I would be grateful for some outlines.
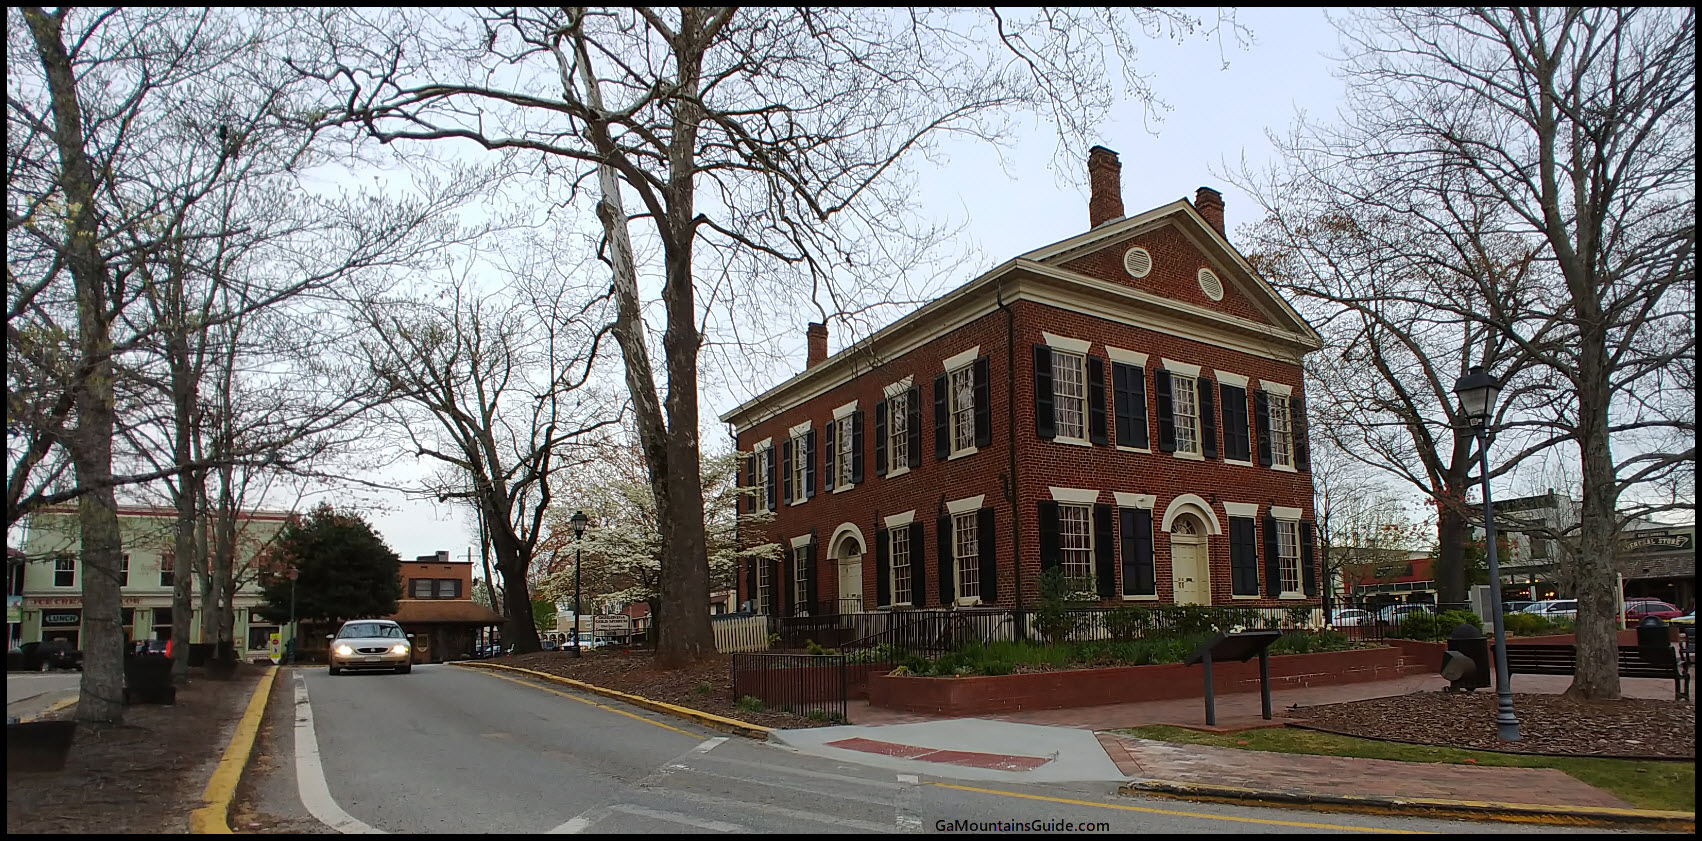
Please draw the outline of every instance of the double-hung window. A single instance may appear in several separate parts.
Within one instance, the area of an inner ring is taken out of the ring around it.
[[[159,570],[158,579],[160,587],[173,587],[175,582],[173,570],[174,564],[174,552],[168,551],[161,554],[159,560]]]
[[[127,587],[129,583],[130,559],[129,553],[123,553],[121,557],[121,567],[119,581],[121,587]]]
[[[793,585],[794,589],[793,614],[801,616],[811,614],[811,608],[808,587],[808,579],[810,555],[810,548],[809,544],[792,548],[794,577]]]
[[[1085,359],[1083,355],[1062,352],[1055,349],[1051,353],[1052,362],[1055,432],[1057,438],[1086,441],[1085,415],[1086,409],[1086,388]]]
[[[911,545],[909,528],[893,528],[888,530],[891,543],[889,552],[893,593],[893,605],[898,606],[905,606],[913,604],[915,595],[912,591]]]
[[[775,450],[771,445],[758,450],[756,460],[757,479],[756,484],[758,489],[755,510],[774,510],[778,492],[775,486]]]
[[[791,468],[790,486],[792,490],[792,504],[798,504],[806,501],[809,497],[807,484],[810,448],[806,446],[809,433],[805,432],[793,436],[790,440]]]
[[[752,562],[755,563],[757,572],[756,591],[754,595],[755,613],[759,615],[766,615],[770,613],[770,606],[768,602],[768,596],[770,584],[771,565],[769,561],[759,559]]]
[[[967,601],[980,600],[980,575],[979,516],[975,510],[954,515],[952,519],[953,537],[952,541],[956,574],[956,592],[960,600]]]
[[[1302,589],[1298,529],[1298,522],[1289,520],[1277,520],[1277,545],[1281,578],[1282,597],[1301,597]]]
[[[949,374],[949,390],[951,437],[950,448],[953,453],[968,450],[975,446],[974,365],[965,365]]]
[[[1294,467],[1294,457],[1289,397],[1278,394],[1269,394],[1267,398],[1271,436],[1272,466]]]
[[[889,474],[909,468],[909,451],[910,391],[900,391],[887,399],[887,414],[888,440],[887,451],[889,459],[887,468]]]
[[[1199,409],[1195,377],[1172,373],[1173,410],[1177,453],[1200,454]]]
[[[72,587],[75,583],[76,562],[75,558],[69,555],[60,555],[55,559],[54,586],[59,587]]]
[[[836,489],[852,487],[853,483],[853,447],[855,439],[854,419],[861,416],[855,413],[834,421],[835,426],[833,442],[835,446],[834,467],[834,485]]]
[[[1093,590],[1095,578],[1093,536],[1091,516],[1091,506],[1064,504],[1059,506],[1059,527],[1062,568],[1066,577],[1074,584]]]

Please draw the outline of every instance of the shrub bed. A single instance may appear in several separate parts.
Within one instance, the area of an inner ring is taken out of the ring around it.
[[[1180,635],[1154,636],[1130,640],[1101,640],[1081,642],[1042,643],[1031,641],[1001,641],[971,644],[958,651],[930,658],[915,654],[905,655],[892,674],[925,677],[992,676],[1078,669],[1179,663],[1215,633],[1196,632]],[[1359,646],[1351,639],[1337,630],[1295,631],[1285,634],[1270,647],[1269,652],[1275,655],[1348,650]]]

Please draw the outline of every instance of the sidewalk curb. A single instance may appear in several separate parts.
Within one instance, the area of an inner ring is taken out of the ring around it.
[[[202,795],[205,804],[191,813],[189,819],[189,834],[234,834],[227,822],[229,813],[238,785],[247,766],[265,709],[276,678],[282,667],[275,666],[263,675],[220,761],[212,774]]]
[[[19,717],[19,722],[29,722],[42,720],[46,717],[78,702],[78,695],[74,694],[67,698],[60,699],[38,713]],[[39,693],[29,699],[20,699],[20,701],[32,699],[46,693]]]
[[[453,666],[516,672],[543,679],[693,722],[709,728],[757,740],[766,740],[775,729],[634,695],[568,678],[519,667],[499,664],[461,661],[448,664]]]
[[[1145,780],[1121,785],[1117,790],[1118,796],[1133,797],[1153,795],[1243,805],[1304,806],[1315,810],[1429,817],[1447,817],[1560,826],[1635,827],[1695,833],[1695,814],[1691,812],[1551,805],[1517,804],[1412,797],[1407,798],[1312,794],[1160,780]]]

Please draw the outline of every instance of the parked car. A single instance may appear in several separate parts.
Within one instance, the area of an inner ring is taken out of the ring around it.
[[[1398,624],[1407,616],[1419,613],[1435,613],[1434,606],[1429,604],[1417,603],[1391,605],[1383,608],[1376,613],[1376,622],[1387,624]]]
[[[67,640],[55,639],[41,642],[28,642],[21,644],[19,648],[25,670],[46,672],[54,669],[81,670],[83,661],[83,652],[72,647]]]
[[[400,674],[411,672],[412,634],[405,633],[401,626],[393,620],[375,619],[362,619],[347,621],[336,634],[328,635],[328,667],[330,675],[336,675],[346,669],[391,669]]]
[[[1627,623],[1634,624],[1640,621],[1647,616],[1652,616],[1669,621],[1679,617],[1683,614],[1677,607],[1663,601],[1652,599],[1640,599],[1632,598],[1625,601],[1624,617]]]
[[[1522,612],[1523,610],[1536,602],[1527,600],[1515,600],[1513,601],[1503,601],[1502,609],[1504,614],[1509,614]]]
[[[1577,599],[1549,601],[1538,614],[1549,619],[1576,619],[1577,611]]]
[[[1681,625],[1686,625],[1695,626],[1695,609],[1693,608],[1689,611],[1668,621],[1672,624]]]
[[[562,649],[563,645],[554,640],[548,639],[542,639],[540,642],[540,650],[545,651],[556,651]]]
[[[1331,621],[1332,625],[1340,627],[1353,627],[1372,624],[1373,620],[1372,614],[1366,610],[1349,608],[1347,609],[1340,609],[1334,612]]]
[[[583,633],[579,635],[579,646],[584,650],[603,648],[612,644],[608,639],[590,634]],[[573,646],[571,642],[567,646],[569,647]]]
[[[1548,607],[1556,603],[1557,600],[1543,600],[1530,603],[1521,612],[1529,614],[1540,615],[1544,613]]]

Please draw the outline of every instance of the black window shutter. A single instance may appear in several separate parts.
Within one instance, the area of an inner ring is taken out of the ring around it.
[[[752,612],[755,612],[754,606],[758,597],[758,572],[757,565],[764,561],[753,559],[747,562],[746,571],[746,580],[745,597],[752,605]]]
[[[1306,596],[1310,597],[1318,595],[1318,584],[1316,572],[1314,565],[1314,539],[1313,522],[1302,522],[1298,524],[1301,571],[1303,591]]]
[[[1233,595],[1258,595],[1257,556],[1254,533],[1254,522],[1251,518],[1231,517],[1229,521],[1229,531]]]
[[[1055,437],[1055,418],[1051,352],[1049,346],[1038,344],[1033,347],[1036,433],[1039,438],[1050,439]]]
[[[744,483],[746,487],[755,488],[757,484],[756,471],[756,459],[754,454],[745,457],[746,474]],[[756,509],[756,494],[754,490],[745,494],[745,513],[753,513]]]
[[[793,439],[788,438],[781,446],[782,503],[792,503],[794,496],[792,459],[793,461]]]
[[[835,440],[839,421],[830,419],[827,423],[824,430],[824,445],[822,449],[822,487],[824,492],[831,492],[834,488],[838,473],[836,461],[838,451]]]
[[[1309,452],[1307,428],[1307,420],[1302,399],[1296,395],[1290,401],[1292,443],[1294,458],[1294,465],[1297,470],[1309,471]]]
[[[765,493],[766,509],[771,510],[777,509],[776,500],[777,489],[776,474],[776,462],[773,448],[769,447],[765,452],[764,456],[766,477]]]
[[[933,382],[933,404],[934,438],[936,458],[944,461],[950,454],[951,449],[949,419],[948,379],[945,373],[936,376]]]
[[[1116,594],[1115,570],[1116,558],[1113,541],[1112,505],[1096,504],[1093,511],[1095,551],[1095,567],[1097,583],[1097,594],[1102,598],[1113,598]]]
[[[886,607],[891,606],[891,572],[889,566],[890,552],[888,538],[888,529],[876,529],[876,572],[877,606]]]
[[[1266,586],[1266,596],[1273,598],[1279,597],[1281,590],[1281,572],[1277,533],[1277,521],[1272,517],[1267,516],[1263,520]]]
[[[1107,424],[1106,375],[1104,360],[1090,355],[1086,359],[1089,439],[1093,445],[1105,445],[1109,443]]]
[[[780,585],[780,562],[777,558],[769,561],[770,566],[767,592],[764,597],[768,608],[768,615],[775,616],[780,616],[784,615],[779,599],[779,590],[784,589]]]
[[[1152,513],[1149,509],[1125,508],[1121,510],[1123,580],[1123,593],[1127,595],[1152,595],[1156,593],[1153,568]]]
[[[921,461],[921,428],[920,387],[913,385],[908,391],[906,405],[908,420],[907,426],[908,434],[908,466],[912,468],[920,467]]]
[[[864,413],[860,410],[852,413],[851,430],[852,435],[851,470],[851,480],[853,484],[864,482]]]
[[[1172,378],[1169,370],[1157,369],[1154,373],[1158,420],[1158,443],[1160,452],[1173,453],[1176,449],[1176,440],[1172,388]]]
[[[806,500],[815,496],[816,474],[817,436],[816,430],[811,430],[803,436],[804,486],[801,496]]]
[[[1227,384],[1220,384],[1221,399],[1220,404],[1223,422],[1223,458],[1244,461],[1250,459],[1250,445],[1247,410],[1247,399],[1245,389]]]
[[[810,604],[806,606],[812,615],[829,612],[820,610],[821,601],[819,594],[818,567],[818,547],[816,530],[812,529],[807,554],[807,564],[806,587]]]
[[[887,472],[888,453],[887,412],[888,404],[886,400],[876,402],[875,409],[874,432],[876,437],[875,446],[875,472],[877,476],[884,476]]]
[[[780,567],[779,599],[775,602],[776,610],[774,616],[789,616],[796,615],[796,605],[791,603],[796,601],[795,556],[795,549],[788,544],[781,556]]]
[[[986,356],[975,359],[972,370],[973,384],[975,447],[990,446],[991,440],[990,390],[988,360]]]
[[[1205,459],[1217,459],[1219,455],[1216,417],[1214,407],[1214,389],[1213,380],[1202,377],[1196,380],[1202,437],[1202,454]]]
[[[1254,426],[1256,430],[1259,465],[1271,467],[1273,463],[1267,393],[1262,389],[1255,392],[1254,397]]]
[[[1038,503],[1040,565],[1042,571],[1061,567],[1060,506],[1056,501],[1045,500]]]
[[[922,606],[926,604],[925,591],[927,580],[925,557],[924,529],[922,523],[914,522],[909,526],[910,532],[911,570],[912,582],[912,606]]]
[[[937,517],[937,557],[939,605],[951,605],[955,598],[955,582],[956,560],[953,545],[954,530],[951,515]]]
[[[979,586],[980,590],[979,598],[983,604],[992,604],[998,599],[998,568],[995,544],[995,509],[991,507],[984,507],[978,510],[978,541],[980,576]]]

